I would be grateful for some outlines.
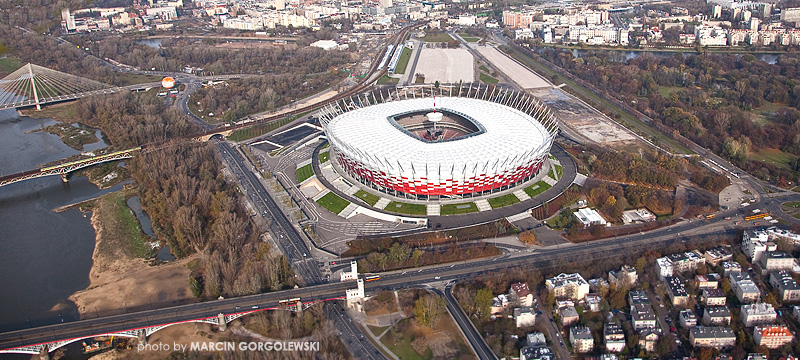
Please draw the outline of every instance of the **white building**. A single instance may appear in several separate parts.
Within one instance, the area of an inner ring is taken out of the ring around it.
[[[356,280],[358,279],[358,275],[357,262],[355,261],[351,261],[350,264],[350,271],[343,271],[341,275],[341,281],[343,282],[345,281]]]
[[[760,290],[757,286],[746,273],[732,273],[728,275],[731,287],[740,302],[745,303],[750,303],[757,302],[760,298]]]
[[[626,345],[624,333],[623,329],[615,323],[606,323],[604,326],[604,339],[605,343],[606,351],[611,352],[620,352],[624,349]]]
[[[535,325],[536,315],[536,311],[530,307],[520,307],[514,309],[513,314],[514,319],[517,327],[527,327]]]
[[[327,51],[332,50],[344,50],[348,48],[348,45],[346,44],[339,45],[336,41],[332,40],[319,40],[309,45],[312,47],[317,47]]]
[[[622,221],[626,224],[632,223],[636,223],[651,222],[656,220],[656,216],[646,208],[638,208],[640,209],[628,210],[623,212],[622,217]]]
[[[576,217],[584,226],[597,225],[606,225],[607,223],[605,219],[596,211],[592,209],[588,208],[581,208],[574,213]]]
[[[635,285],[638,279],[637,271],[632,267],[628,265],[623,265],[619,271],[613,270],[608,272],[608,278],[610,283],[618,287],[624,284],[630,286]]]
[[[791,302],[800,301],[800,287],[794,280],[788,271],[783,270],[770,273],[769,282],[772,287],[777,290],[781,301],[786,302]]]
[[[584,326],[575,326],[570,329],[570,341],[574,350],[579,353],[585,353],[591,351],[594,346],[594,339],[588,327]]]
[[[533,295],[530,291],[528,287],[527,283],[518,282],[511,285],[509,292],[510,300],[519,306],[524,307],[532,307],[534,303]]]
[[[763,252],[777,250],[776,244],[770,241],[768,233],[762,229],[746,229],[743,234],[742,243],[742,250],[749,258],[751,263],[759,260]]]
[[[555,277],[546,280],[546,285],[549,291],[553,291],[556,298],[567,298],[573,300],[579,300],[584,298],[589,293],[590,289],[588,282],[578,273],[568,274],[562,273]]]
[[[757,347],[758,346],[766,346],[767,348],[774,349],[782,347],[783,345],[791,343],[793,339],[793,335],[786,325],[773,325],[771,326],[756,326],[754,329],[753,339]]]
[[[745,327],[750,327],[758,325],[764,325],[773,324],[777,319],[777,314],[773,306],[767,303],[755,303],[753,304],[749,304],[741,305],[740,315]]]

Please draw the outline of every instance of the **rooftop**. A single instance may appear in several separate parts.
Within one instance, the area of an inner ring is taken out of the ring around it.
[[[695,338],[714,338],[718,339],[725,338],[735,338],[735,334],[730,328],[724,327],[707,327],[699,326],[690,329],[690,331]]]
[[[557,288],[568,285],[579,285],[579,286],[584,284],[588,285],[588,282],[578,273],[574,273],[570,274],[562,273],[552,278],[548,278],[546,281],[548,285],[554,287],[552,288]]]
[[[762,333],[761,334],[762,337],[771,336],[793,336],[793,335],[786,325],[772,325],[770,326],[757,326],[754,328],[754,332]]]

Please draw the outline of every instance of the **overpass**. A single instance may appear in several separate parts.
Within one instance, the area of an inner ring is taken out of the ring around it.
[[[107,154],[69,162],[42,168],[4,176],[0,177],[0,186],[6,185],[25,180],[47,176],[60,175],[65,183],[69,173],[80,169],[100,163],[128,158],[132,158],[135,152],[140,151],[143,147],[136,147]]]

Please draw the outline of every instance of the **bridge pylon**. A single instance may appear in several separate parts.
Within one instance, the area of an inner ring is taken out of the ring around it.
[[[35,105],[37,109],[41,111],[41,105],[52,102],[76,99],[85,96],[116,91],[116,87],[78,76],[50,69],[33,64],[28,63],[0,80],[0,109],[12,108]]]
[[[50,360],[50,358],[47,346],[42,346],[40,351],[38,355],[39,359],[40,360]]]
[[[217,317],[218,317],[218,323],[219,331],[222,332],[226,331],[227,329],[227,324],[226,320],[225,315],[224,313],[219,313]]]

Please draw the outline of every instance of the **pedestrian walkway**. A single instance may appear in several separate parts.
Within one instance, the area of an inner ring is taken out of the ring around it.
[[[347,217],[355,211],[355,210],[359,208],[359,206],[355,204],[351,203],[350,203],[338,214],[337,215],[344,218],[349,218]]]
[[[530,197],[524,190],[520,189],[513,192],[513,193],[520,201],[524,201],[530,199]]]
[[[428,204],[427,207],[427,215],[430,216],[439,216],[440,214],[440,210],[441,208],[439,204]]]
[[[352,185],[348,190],[344,192],[347,195],[355,196],[353,195],[360,189],[358,186],[354,185]]]
[[[480,199],[475,201],[475,203],[477,207],[480,212],[485,211],[489,211],[493,209],[486,199]]]
[[[330,192],[331,192],[328,188],[325,189],[312,198],[312,200],[316,201],[318,200]]]
[[[379,209],[385,209],[386,206],[390,203],[391,203],[391,200],[387,198],[380,198],[379,200],[374,206]]]
[[[506,220],[513,223],[513,222],[521,220],[528,218],[532,218],[531,212],[529,211],[525,211],[525,212],[518,214],[506,217]]]
[[[546,176],[542,178],[542,182],[543,181],[552,187],[553,186],[558,182],[558,181],[554,179],[549,176]]]

